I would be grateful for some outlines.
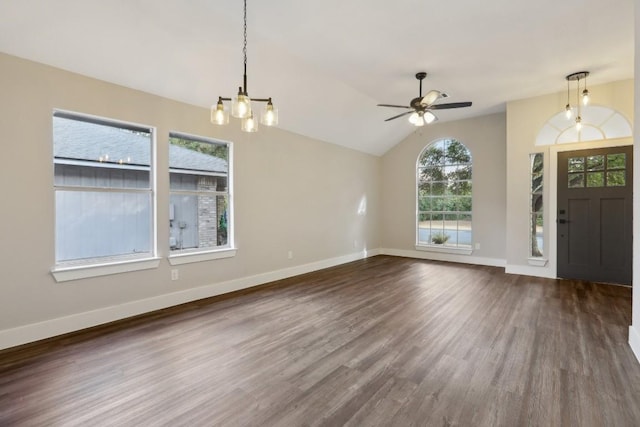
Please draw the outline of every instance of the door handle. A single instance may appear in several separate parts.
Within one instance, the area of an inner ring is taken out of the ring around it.
[[[563,219],[559,219],[556,221],[560,224],[564,224],[570,222],[567,220]]]

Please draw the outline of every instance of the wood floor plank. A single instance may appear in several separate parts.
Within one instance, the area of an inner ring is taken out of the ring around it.
[[[626,343],[631,316],[631,289],[579,281],[554,280],[506,274],[498,268],[379,256],[231,294],[203,300],[9,350],[0,351],[0,426],[373,426],[603,426],[640,426],[640,366]]]

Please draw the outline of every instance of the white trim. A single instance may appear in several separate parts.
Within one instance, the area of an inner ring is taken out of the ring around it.
[[[549,259],[541,258],[531,257],[527,259],[528,264],[532,266],[541,267],[547,266],[546,265]]]
[[[529,266],[517,265],[509,264],[505,266],[505,273],[509,274],[513,274],[529,276],[546,278],[555,279],[556,277],[555,271],[551,271],[547,268],[542,268],[535,266]]]
[[[171,265],[179,265],[197,262],[228,258],[235,257],[238,248],[226,248],[226,249],[192,253],[176,253],[169,256],[168,260]]]
[[[634,354],[640,363],[640,333],[637,328],[632,325],[629,328],[629,344]]]
[[[384,248],[381,250],[381,254],[395,256],[412,258],[462,263],[467,264],[482,265],[500,267],[504,267],[506,264],[506,260],[502,259],[481,257],[476,257],[464,255],[459,255],[447,253],[441,253],[430,251],[419,251]]]
[[[473,251],[471,248],[461,248],[445,246],[427,245],[416,245],[415,248],[417,251],[434,252],[451,254],[464,255],[471,255]]]
[[[47,320],[10,329],[0,330],[0,349],[8,348],[99,325],[161,309],[197,300],[248,288],[331,267],[381,254],[379,249],[359,252],[265,273],[231,280],[153,297],[95,310]]]
[[[62,282],[81,279],[108,275],[157,268],[160,262],[160,257],[149,258],[123,261],[106,264],[99,264],[62,267],[56,267],[50,271],[57,282]]]

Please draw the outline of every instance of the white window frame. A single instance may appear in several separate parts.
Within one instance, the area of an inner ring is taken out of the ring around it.
[[[60,282],[141,270],[157,268],[161,260],[157,255],[157,189],[156,128],[152,126],[58,109],[53,109],[52,120],[54,116],[121,128],[148,131],[150,135],[149,188],[141,189],[132,188],[116,189],[77,185],[69,186],[53,184],[54,200],[56,191],[78,191],[109,192],[142,193],[150,195],[150,251],[146,253],[58,262],[54,261],[54,265],[51,272],[56,281]],[[55,167],[55,160],[52,141],[51,145],[52,171],[53,178]],[[54,224],[57,212],[54,206]],[[56,242],[58,237],[54,235],[54,243]]]
[[[176,131],[171,131],[168,138],[175,137],[191,140],[198,142],[221,145],[226,145],[228,151],[227,174],[227,192],[204,192],[189,190],[172,190],[169,183],[169,195],[175,194],[192,195],[198,196],[203,194],[212,195],[221,195],[226,196],[228,205],[227,210],[227,244],[221,247],[207,248],[195,248],[185,249],[178,251],[169,249],[169,253],[168,260],[171,265],[177,265],[235,257],[237,250],[235,244],[234,231],[235,225],[233,191],[233,143],[229,141]],[[207,175],[207,172],[199,172],[200,175]],[[169,138],[168,140],[168,150],[171,145]],[[175,173],[169,168],[169,174]]]
[[[446,246],[442,245],[421,243],[420,240],[420,199],[420,192],[419,188],[420,182],[420,159],[428,148],[441,141],[454,140],[463,145],[469,153],[470,157],[470,164],[472,169],[470,182],[472,186],[471,198],[473,207],[473,155],[465,144],[453,137],[445,137],[436,139],[425,146],[420,152],[416,160],[415,171],[415,201],[416,205],[415,209],[415,249],[421,251],[426,251],[462,255],[471,255],[473,252],[473,225],[471,226],[471,242],[469,247]],[[473,224],[473,208],[469,213],[471,217],[471,223]]]
[[[548,250],[548,245],[544,237],[547,226],[546,221],[546,217],[544,214],[544,203],[545,184],[544,180],[545,176],[545,169],[546,157],[544,152],[535,152],[529,154],[529,217],[528,222],[529,226],[528,233],[529,237],[528,244],[529,242],[527,263],[533,266],[542,267],[546,265],[547,261],[546,254]],[[543,245],[543,250],[541,255],[537,256],[532,252],[533,246],[533,238],[531,231],[534,226],[533,219],[535,213],[533,207],[534,196],[533,189],[533,180],[535,179],[533,167],[534,166],[535,156],[542,156],[542,169],[540,173],[542,181],[542,192],[540,196],[542,198],[543,210],[538,215],[542,217],[543,227],[543,235],[542,239]]]

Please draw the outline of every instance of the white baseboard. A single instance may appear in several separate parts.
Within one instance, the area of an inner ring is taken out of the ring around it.
[[[430,260],[462,263],[478,265],[482,265],[500,267],[505,267],[506,261],[502,259],[479,257],[446,253],[425,251],[409,250],[383,248],[380,250],[382,255],[387,255],[420,259],[425,259]]]
[[[640,362],[640,331],[635,327],[632,324],[629,328],[629,344],[632,350],[639,362]]]
[[[509,274],[513,274],[529,276],[555,279],[557,276],[546,267],[541,267],[525,265],[514,265],[510,264],[505,266],[505,272]]]
[[[181,304],[248,288],[323,269],[381,254],[379,249],[350,254],[274,271],[213,284],[130,302],[123,304],[71,315],[0,331],[0,350],[76,331]]]

